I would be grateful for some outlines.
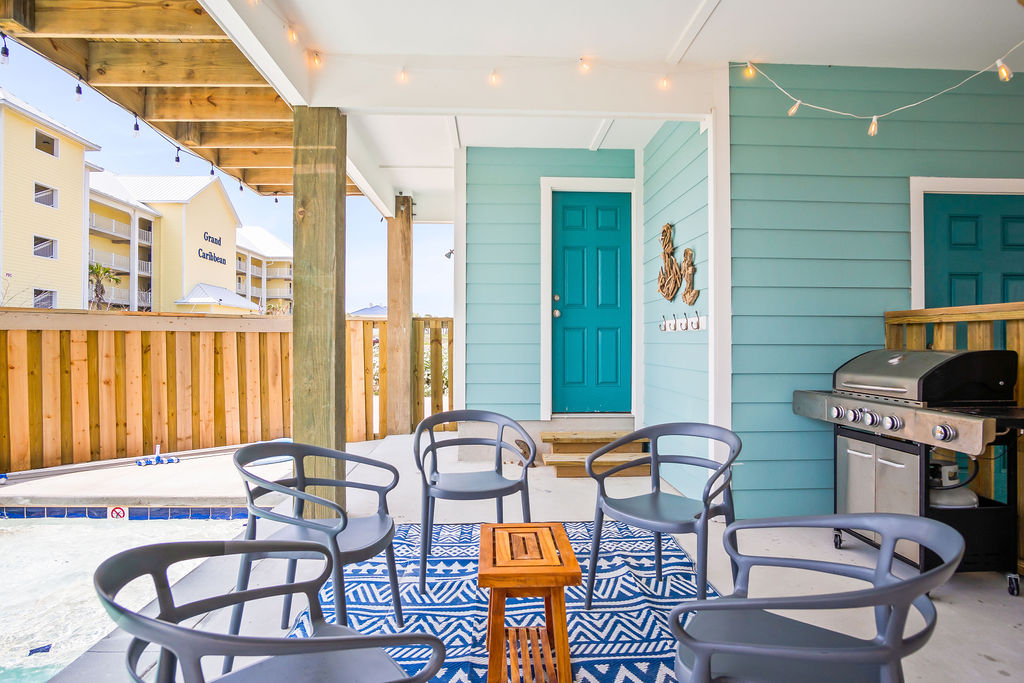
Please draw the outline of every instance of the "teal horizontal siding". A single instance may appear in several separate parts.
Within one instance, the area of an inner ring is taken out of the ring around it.
[[[785,114],[791,102],[762,77],[748,80],[734,70],[730,92],[731,184],[732,197],[733,425],[745,443],[734,482],[739,517],[831,512],[833,497],[833,450],[831,430],[827,424],[794,416],[790,403],[793,389],[829,389],[835,368],[857,353],[883,345],[882,313],[910,306],[909,176],[1020,177],[1024,162],[1024,82],[999,83],[994,76],[976,78],[954,93],[881,120],[877,137],[866,136],[868,121],[848,119],[802,107],[793,118]],[[957,83],[966,74],[949,71],[766,65],[761,67],[797,98],[836,109],[866,113],[891,110]]]
[[[635,175],[633,150],[612,150],[471,148],[467,149],[466,226],[466,407],[494,410],[518,419],[539,419],[540,390],[540,177],[598,177],[631,178]]]
[[[684,421],[706,421],[708,416],[707,331],[662,332],[657,328],[662,319],[684,321],[684,314],[693,315],[694,309],[686,305],[678,294],[673,302],[666,301],[657,289],[658,274],[663,264],[660,237],[662,225],[672,223],[676,259],[681,262],[685,248],[693,248],[695,265],[694,288],[702,290],[695,309],[706,305],[708,294],[707,241],[708,217],[707,158],[707,136],[700,133],[698,123],[664,123],[644,149],[644,225],[642,255],[645,340],[644,375],[644,423],[649,424]],[[699,496],[706,479],[706,473],[687,467],[668,467],[661,476],[687,496]],[[688,439],[673,443],[682,453],[707,456],[707,444]]]

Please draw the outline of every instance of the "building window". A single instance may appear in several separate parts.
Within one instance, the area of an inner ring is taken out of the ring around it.
[[[57,259],[57,240],[38,236],[33,236],[33,252],[35,256],[51,259]]]
[[[57,307],[57,295],[56,291],[39,289],[33,289],[33,308],[54,309]]]
[[[45,133],[39,130],[35,130],[35,148],[54,157],[58,156],[58,142],[56,138]]]
[[[34,201],[39,204],[56,208],[57,206],[57,190],[46,186],[39,183],[35,183],[34,190]]]

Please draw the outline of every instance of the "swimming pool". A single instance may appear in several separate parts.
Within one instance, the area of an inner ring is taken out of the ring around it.
[[[179,520],[139,521],[96,519],[0,519],[0,576],[4,577],[0,599],[0,681],[14,683],[40,683],[49,679],[113,629],[113,624],[100,605],[93,588],[93,572],[101,561],[121,550],[150,543],[178,540],[221,540],[236,537],[244,527],[244,520]],[[132,595],[130,585],[124,595],[127,606],[140,607],[151,600],[147,590],[138,590]],[[171,580],[175,581],[192,569],[196,564],[183,564],[172,568]],[[50,645],[49,651],[30,655],[28,651]]]

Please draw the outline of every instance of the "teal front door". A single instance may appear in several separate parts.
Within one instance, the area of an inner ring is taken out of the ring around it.
[[[630,194],[624,193],[554,192],[552,202],[552,413],[627,412],[631,411],[631,286],[630,263],[631,209]]]
[[[1024,195],[984,195],[926,194],[924,199],[925,231],[925,303],[928,308],[1024,301]]]

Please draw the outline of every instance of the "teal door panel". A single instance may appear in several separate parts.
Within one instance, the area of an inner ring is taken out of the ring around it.
[[[552,321],[552,411],[556,413],[575,412],[628,412],[631,408],[631,281],[630,266],[631,212],[630,195],[625,193],[554,192],[552,206],[552,296],[552,311],[558,314]]]
[[[928,308],[1024,301],[1024,195],[975,195],[925,194],[925,303]],[[1006,501],[1006,478],[997,474],[995,478],[996,499]],[[958,324],[958,348],[966,348],[966,325]],[[1004,346],[1004,324],[998,323],[994,333],[997,346]]]

